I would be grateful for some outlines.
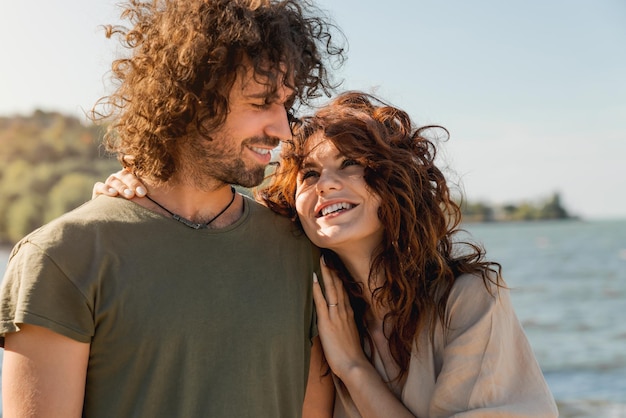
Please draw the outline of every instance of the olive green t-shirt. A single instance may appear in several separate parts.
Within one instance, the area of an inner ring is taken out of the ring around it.
[[[245,199],[244,215],[235,224],[220,230],[194,230],[126,200],[101,196],[28,235],[13,250],[1,288],[0,335],[18,331],[20,323],[42,326],[79,341],[91,343],[86,385],[84,416],[89,418],[134,417],[281,417],[300,417],[308,369],[311,339],[315,331],[311,291],[311,275],[317,261],[308,240],[292,223],[249,199]]]

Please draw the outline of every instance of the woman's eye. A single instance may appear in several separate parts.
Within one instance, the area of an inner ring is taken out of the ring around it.
[[[342,162],[341,166],[342,168],[354,165],[356,165],[360,166],[360,163],[355,160],[351,159],[346,159]]]
[[[310,170],[309,171],[303,172],[301,175],[301,177],[302,181],[303,181],[317,177],[317,172]]]

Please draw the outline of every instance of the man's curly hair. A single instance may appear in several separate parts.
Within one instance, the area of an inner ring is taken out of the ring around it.
[[[176,170],[179,141],[184,141],[193,133],[209,138],[209,132],[224,123],[229,110],[228,97],[231,88],[244,61],[252,67],[257,78],[267,80],[270,97],[283,83],[294,90],[294,101],[285,104],[288,112],[324,94],[328,96],[336,86],[332,81],[327,67],[344,61],[343,34],[307,0],[158,0],[148,1],[130,0],[123,6],[122,19],[129,20],[131,28],[120,26],[105,26],[107,37],[118,36],[131,55],[113,61],[112,77],[117,87],[115,92],[100,99],[91,111],[92,121],[111,120],[104,141],[108,151],[115,153],[122,164],[139,176],[166,182]],[[338,35],[342,44],[334,43]]]

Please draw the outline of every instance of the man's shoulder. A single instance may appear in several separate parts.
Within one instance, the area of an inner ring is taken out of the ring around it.
[[[289,219],[273,211],[266,206],[253,199],[248,196],[244,196],[248,205],[250,212],[250,216],[259,218],[262,217],[269,219],[274,219],[280,222],[287,224],[292,224],[293,222]]]
[[[266,229],[268,233],[281,233],[291,238],[296,237],[307,242],[308,240],[302,229],[294,222],[290,219],[273,211],[264,205],[248,197],[246,197],[249,209],[249,225],[256,229]]]
[[[97,198],[87,201],[76,208],[65,213],[54,219],[41,228],[52,229],[62,226],[80,225],[82,227],[91,224],[97,224],[121,218],[126,213],[133,213],[133,207],[138,206],[125,199],[105,196],[98,196]]]
[[[113,221],[122,221],[126,217],[125,213],[133,211],[133,206],[137,206],[124,199],[101,196],[84,203],[78,207],[56,218],[34,230],[23,238],[19,243],[28,242],[39,247],[54,247],[61,243],[76,242],[79,246],[91,239],[92,235],[103,229],[103,225],[110,226]]]

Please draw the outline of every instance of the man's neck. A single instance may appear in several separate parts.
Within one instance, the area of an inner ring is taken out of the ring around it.
[[[137,203],[151,210],[161,213],[165,216],[171,216],[175,215],[191,222],[201,224],[206,223],[214,219],[208,227],[223,227],[231,224],[241,217],[243,206],[242,198],[238,194],[234,195],[230,185],[221,183],[211,190],[199,189],[193,186],[182,184],[175,184],[171,181],[165,184],[153,185],[147,184],[149,199],[141,199]]]

